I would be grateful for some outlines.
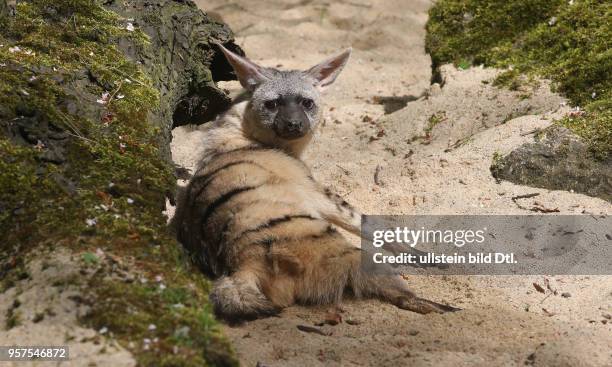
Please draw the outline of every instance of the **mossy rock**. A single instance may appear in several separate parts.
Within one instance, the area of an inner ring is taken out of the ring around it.
[[[520,0],[516,1],[440,0],[431,8],[427,25],[426,48],[431,55],[435,68],[444,63],[467,64],[482,64],[493,67],[510,68],[506,73],[501,74],[494,84],[514,88],[524,80],[537,76],[552,79],[554,89],[568,97],[573,104],[588,112],[583,118],[581,124],[563,124],[581,137],[587,140],[591,149],[597,152],[596,156],[604,158],[612,153],[612,137],[609,117],[612,106],[612,30],[609,23],[612,18],[612,2],[604,0]],[[524,73],[530,78],[523,78]]]
[[[19,1],[12,15],[5,0],[0,0],[0,200],[0,277],[3,288],[15,283],[20,271],[29,260],[60,246],[77,254],[93,254],[99,249],[119,260],[130,259],[133,273],[163,276],[169,289],[187,289],[181,312],[168,311],[168,300],[162,295],[151,296],[138,284],[126,283],[111,276],[94,277],[82,279],[83,297],[92,306],[83,323],[94,328],[105,322],[116,339],[133,353],[140,365],[170,366],[235,365],[236,361],[230,348],[218,329],[207,303],[208,282],[184,259],[181,248],[168,229],[162,212],[167,197],[172,198],[176,183],[169,147],[172,126],[188,123],[204,123],[226,108],[231,99],[214,83],[233,78],[230,67],[210,41],[216,40],[239,52],[228,27],[209,18],[190,1],[153,0],[128,2],[87,0],[41,0]],[[160,347],[147,350],[131,347],[130,342],[154,319],[160,320]],[[175,326],[189,324],[190,331],[181,341],[175,338]],[[177,344],[183,353],[169,357],[168,352]],[[121,312],[124,323],[111,323]]]
[[[519,184],[546,188],[556,190],[570,190],[601,198],[612,203],[612,158],[605,161],[594,159],[588,145],[569,130],[559,126],[553,126],[544,130],[537,135],[536,141],[521,146],[505,156],[495,158],[491,167],[491,172],[495,178],[507,180]]]
[[[514,182],[549,188],[572,190],[609,199],[609,169],[594,169],[609,164],[612,154],[612,30],[609,23],[612,18],[612,2],[604,0],[520,0],[516,1],[440,0],[430,9],[427,26],[426,49],[431,54],[435,69],[445,62],[463,66],[475,64],[508,69],[493,82],[496,86],[517,89],[523,84],[532,82],[536,76],[552,80],[553,89],[565,95],[576,108],[566,117],[556,121],[556,125],[568,128],[563,135],[552,133],[545,142],[523,146],[504,159],[505,164],[492,170],[497,176]],[[538,156],[538,149],[544,150],[548,156]],[[576,159],[564,170],[568,158]],[[517,161],[518,157],[526,158],[526,162]],[[608,194],[602,192],[607,187]]]

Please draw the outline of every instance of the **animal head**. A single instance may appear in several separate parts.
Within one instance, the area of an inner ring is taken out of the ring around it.
[[[243,129],[250,137],[269,145],[283,147],[287,145],[297,145],[303,141],[309,141],[320,120],[322,108],[321,92],[328,86],[333,83],[349,59],[351,48],[320,63],[305,71],[297,70],[283,71],[271,68],[262,67],[244,57],[230,51],[218,44],[232,66],[242,86],[250,93],[251,97],[245,111],[245,118],[243,122]]]

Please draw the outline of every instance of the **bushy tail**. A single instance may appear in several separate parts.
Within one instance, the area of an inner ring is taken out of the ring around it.
[[[214,282],[212,291],[210,295],[210,299],[214,307],[215,313],[221,318],[231,321],[236,321],[274,315],[280,312],[280,308],[276,306],[270,301],[266,297],[260,290],[255,277],[247,274],[240,273],[236,273],[231,276],[226,276],[219,279]]]

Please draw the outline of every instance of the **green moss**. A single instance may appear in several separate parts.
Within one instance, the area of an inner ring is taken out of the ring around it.
[[[604,0],[576,0],[571,2],[559,0],[484,1],[478,0],[440,0],[430,11],[430,17],[427,27],[426,47],[436,65],[450,62],[459,63],[468,60],[475,64],[512,69],[500,75],[494,83],[515,89],[519,88],[522,75],[538,75],[552,80],[554,89],[566,95],[573,104],[586,108],[589,112],[578,123],[560,122],[591,143],[593,150],[600,155],[609,155],[612,149],[609,130],[601,130],[607,126],[608,113],[593,112],[592,104],[603,105],[609,110],[612,100],[612,32],[609,21],[612,16],[612,3]]]
[[[491,50],[504,42],[511,42],[525,32],[550,18],[562,0],[530,0],[512,1],[494,0],[490,1],[474,0],[440,0],[431,8],[427,25],[426,48],[431,55],[435,65],[451,62],[457,63],[467,60],[475,64],[491,64],[497,61],[491,57]]]
[[[117,44],[127,42],[138,51],[150,47],[144,32],[126,30],[126,20],[106,9],[96,0],[35,0],[18,3],[16,17],[8,19],[0,32],[0,170],[0,273],[4,278],[7,266],[10,270],[2,285],[3,291],[14,284],[16,271],[24,266],[30,250],[55,246],[68,248],[80,256],[86,266],[102,266],[94,253],[98,247],[120,259],[130,259],[134,262],[133,273],[162,274],[169,287],[164,293],[137,283],[127,284],[102,272],[86,284],[93,312],[81,322],[97,327],[106,326],[115,338],[135,355],[140,365],[193,366],[235,364],[231,350],[221,335],[209,308],[207,298],[208,283],[194,269],[192,277],[186,275],[178,244],[168,232],[162,211],[166,193],[174,190],[175,181],[172,168],[164,159],[160,143],[162,132],[151,120],[151,116],[159,112],[160,95],[142,66],[125,56]],[[158,347],[145,350],[137,341],[150,334],[147,328],[150,323],[157,324]],[[176,327],[187,325],[191,329],[183,339],[175,337]],[[47,139],[49,134],[62,135],[60,144]],[[13,324],[18,324],[18,314],[14,312],[8,320]],[[184,308],[174,310],[170,302],[185,304]],[[41,140],[52,142],[47,147]],[[64,280],[56,286],[68,285]],[[97,102],[106,93],[102,104]],[[62,159],[48,159],[60,155]]]
[[[9,330],[20,325],[21,325],[21,315],[19,311],[15,311],[11,310],[9,314],[7,315],[6,324],[6,329]]]
[[[612,109],[599,110],[595,107],[585,112],[582,112],[574,116],[570,114],[559,121],[560,124],[572,130],[578,135],[582,137],[588,144],[596,158],[603,160],[607,159],[610,155],[612,139]]]
[[[522,87],[535,84],[534,78],[528,78],[523,75],[516,69],[511,69],[500,73],[493,81],[492,85],[499,87],[505,87],[511,90],[516,91]]]
[[[444,111],[443,111],[432,114],[428,120],[428,121],[427,125],[424,130],[426,137],[429,137],[434,127],[443,121],[446,120],[446,115]]]
[[[0,294],[4,293],[15,286],[19,280],[24,280],[29,279],[30,275],[27,270],[22,263],[18,263],[12,271],[4,275],[0,282]]]
[[[6,329],[9,330],[20,325],[21,325],[21,312],[17,309],[19,308],[21,304],[19,300],[15,299],[13,303],[9,309],[7,310],[6,319]]]
[[[471,66],[471,62],[467,60],[464,59],[457,62],[457,66],[459,69],[464,70],[469,69]]]
[[[495,151],[492,158],[493,165],[498,165],[502,162],[503,156],[499,151]]]
[[[128,345],[140,353],[139,363],[144,366],[232,366],[237,364],[229,352],[231,349],[222,336],[217,323],[213,318],[207,298],[207,284],[194,268],[194,276],[189,276],[184,272],[171,272],[164,274],[163,284],[182,284],[186,287],[162,289],[159,284],[149,282],[142,284],[138,282],[128,283],[113,282],[98,278],[91,279],[96,285],[97,291],[102,297],[92,307],[92,314],[84,317],[83,322],[97,329],[105,327],[119,335],[129,335]]]
[[[91,264],[95,264],[99,262],[99,258],[94,254],[90,252],[86,252],[82,254],[82,258],[85,263],[91,265]]]
[[[74,286],[81,285],[81,281],[82,275],[77,274],[73,273],[74,274],[60,276],[50,281],[51,286],[61,288],[62,290],[67,288],[71,286]]]
[[[95,207],[101,201],[100,192],[106,191],[109,183],[124,187],[142,188],[126,190],[123,194],[132,195],[144,201],[158,200],[173,182],[170,168],[161,162],[156,143],[158,132],[147,123],[147,114],[157,106],[158,94],[136,64],[126,58],[112,41],[122,37],[134,38],[134,43],[142,45],[142,35],[132,35],[120,27],[120,19],[91,0],[58,2],[37,1],[18,4],[16,19],[12,19],[4,34],[0,55],[5,67],[0,68],[0,103],[4,133],[11,131],[10,121],[22,119],[24,115],[32,120],[28,128],[36,130],[39,124],[48,124],[72,137],[66,145],[66,156],[71,165],[67,168],[41,161],[48,148],[41,146],[18,146],[4,138],[0,142],[4,168],[0,183],[4,189],[1,203],[9,208],[0,219],[0,228],[18,242],[36,242],[45,237],[56,234],[65,237],[87,232],[86,218],[98,218],[96,230],[114,233],[117,225],[125,222],[125,217],[137,212],[138,204],[132,210],[126,205],[113,205],[115,212],[100,215]],[[88,86],[91,106],[83,103],[84,108],[97,109],[96,100],[105,92],[111,93],[100,120],[96,122],[83,116],[94,115],[88,111],[70,111],[77,97],[66,93],[66,87],[78,86],[73,73],[85,71],[95,76],[97,84]],[[76,195],[68,195],[63,181],[73,182],[77,187]],[[54,233],[37,233],[41,229],[51,229]],[[130,223],[126,228],[132,229],[138,223]],[[127,83],[124,75],[128,75],[131,82]],[[27,200],[28,206],[19,205]]]

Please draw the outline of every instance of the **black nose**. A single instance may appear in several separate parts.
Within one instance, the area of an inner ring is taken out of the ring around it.
[[[300,129],[301,127],[301,122],[296,120],[292,120],[294,121],[288,121],[287,124],[287,129],[291,131],[296,131]]]

